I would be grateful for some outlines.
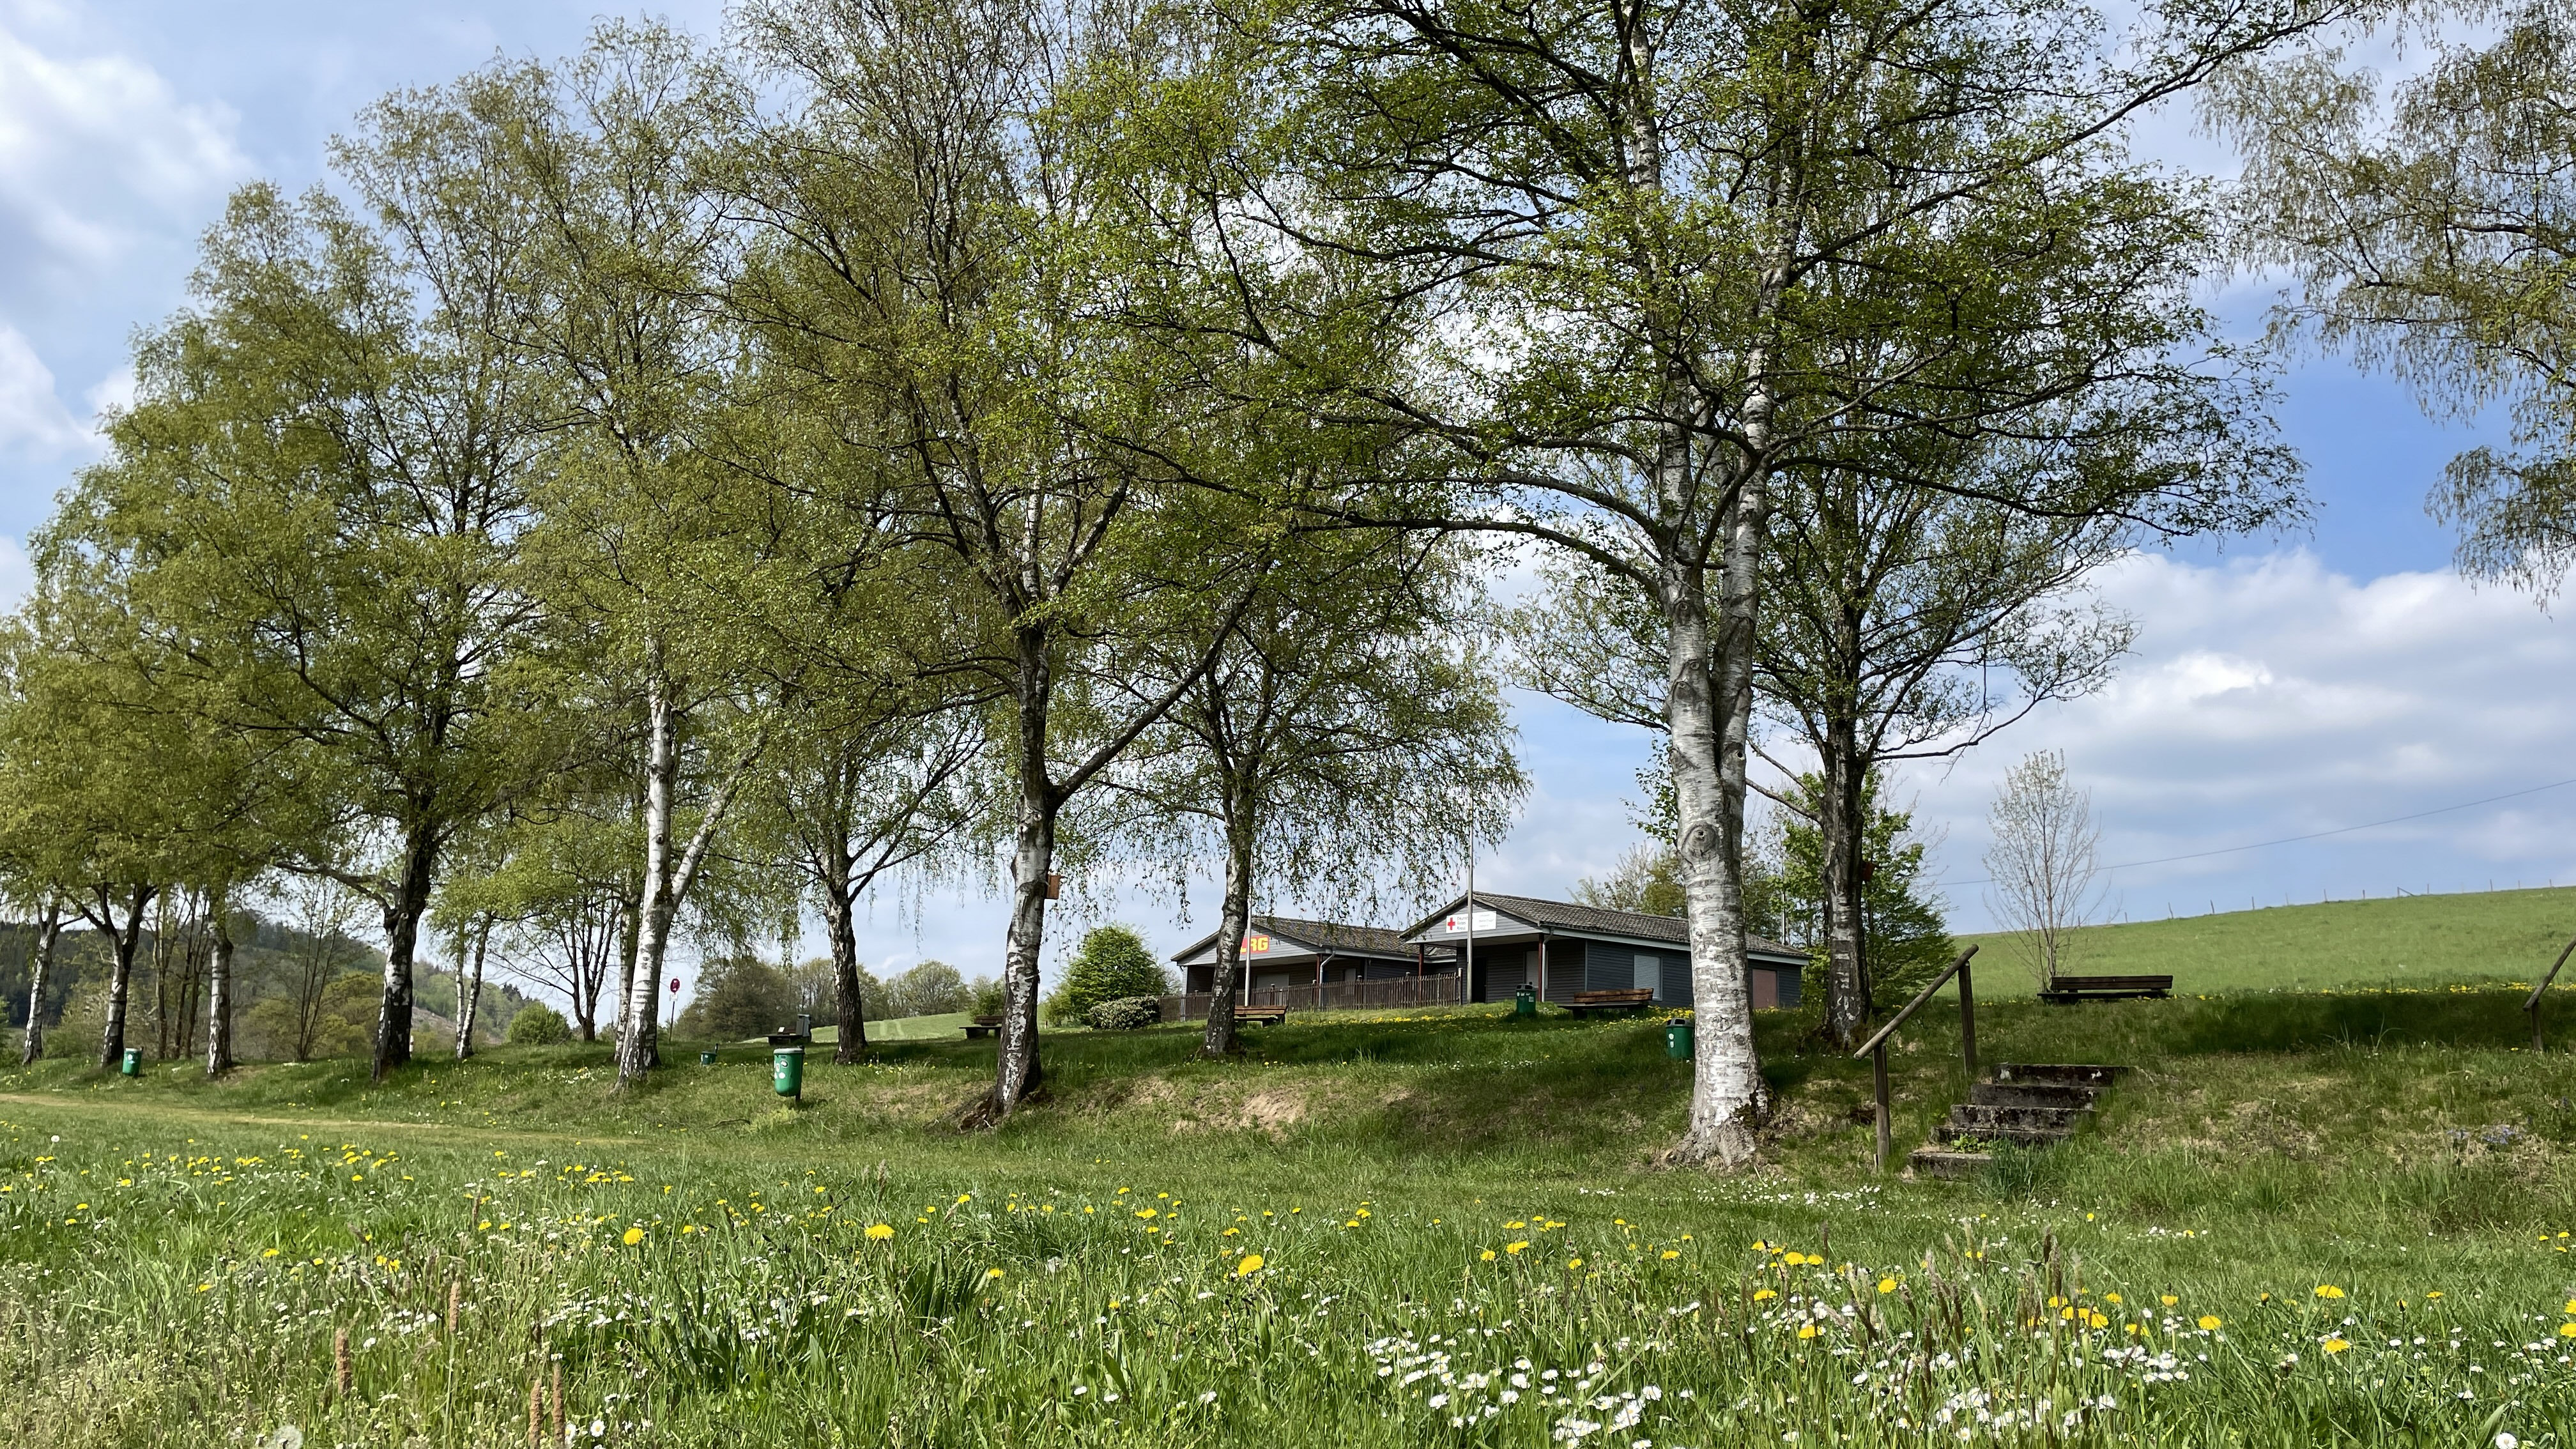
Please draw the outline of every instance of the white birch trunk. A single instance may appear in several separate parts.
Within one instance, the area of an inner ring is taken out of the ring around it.
[[[228,928],[228,890],[213,891],[209,905],[212,945],[208,975],[208,1005],[206,1073],[211,1080],[231,1070],[235,1064],[232,1029],[235,944]]]
[[[43,1055],[42,1014],[62,918],[62,907],[59,895],[49,889],[46,894],[33,961],[26,1028],[23,1040],[21,1065],[31,1065]]]

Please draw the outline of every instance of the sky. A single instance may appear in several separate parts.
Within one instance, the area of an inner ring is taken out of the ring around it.
[[[2466,583],[2450,567],[2451,538],[2425,515],[2423,499],[2446,458],[2495,429],[2429,421],[2401,388],[2332,357],[2303,357],[2286,375],[2277,423],[2305,459],[2318,513],[2300,533],[2144,554],[2109,569],[2098,588],[2141,624],[2136,650],[2099,696],[2042,709],[1993,743],[1953,760],[1905,767],[1895,796],[1912,802],[1955,930],[1992,924],[1984,887],[1985,814],[2003,772],[2028,750],[2061,749],[2101,823],[2106,917],[2138,919],[2281,902],[2576,881],[2576,784],[2542,789],[2576,775],[2576,632],[2523,597]],[[76,467],[97,456],[94,417],[130,391],[129,338],[181,302],[195,242],[233,187],[257,178],[300,189],[326,179],[328,138],[381,93],[443,80],[499,54],[558,56],[578,47],[600,6],[551,0],[451,0],[436,6],[272,0],[259,6],[119,0],[0,0],[0,604],[26,588],[24,544]],[[1512,700],[1532,789],[1516,831],[1477,868],[1480,887],[1557,897],[1633,844],[1634,775],[1654,741],[1529,695]],[[998,969],[1004,912],[982,884],[947,884],[877,904],[862,927],[862,956],[882,971],[937,956],[977,975]],[[1080,928],[1121,918],[1167,953],[1206,932],[1217,892],[1203,873],[1180,900],[1114,877],[1079,881],[1051,930],[1050,971]],[[2178,115],[2150,122],[2140,144],[2172,164],[2224,170],[2226,153]],[[2274,284],[2239,278],[2214,284],[2207,299],[2237,336],[2258,334]],[[652,12],[705,34],[721,25],[721,6],[694,2]]]

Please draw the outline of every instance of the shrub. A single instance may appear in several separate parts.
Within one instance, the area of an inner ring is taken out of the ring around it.
[[[925,960],[895,978],[888,986],[890,1015],[901,1017],[936,1015],[965,1011],[973,1002],[973,994],[958,969],[938,960]]]
[[[1056,1020],[1084,1019],[1096,1005],[1131,997],[1158,996],[1171,991],[1171,979],[1135,930],[1121,923],[1094,928],[1083,938],[1054,998],[1055,1010],[1049,1014]]]
[[[509,1045],[559,1045],[571,1041],[573,1033],[569,1024],[559,1012],[541,1003],[531,1003],[512,1015],[503,1040]]]
[[[791,1026],[802,1004],[794,984],[784,971],[750,956],[717,957],[705,963],[690,1002],[674,1023],[674,1035],[685,1040],[740,1040],[766,1034],[783,1026]]]
[[[1006,1005],[1006,990],[998,978],[984,977],[972,983],[972,1012],[978,1016],[999,1016]]]
[[[1134,996],[1107,1001],[1091,1007],[1083,1019],[1096,1030],[1133,1030],[1156,1024],[1161,1020],[1161,1006],[1159,998],[1154,996]]]

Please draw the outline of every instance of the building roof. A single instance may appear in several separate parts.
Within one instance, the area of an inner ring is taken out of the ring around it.
[[[1688,946],[1688,922],[1683,918],[1620,910],[1574,903],[1478,891],[1474,894],[1477,904],[1544,929],[1574,934],[1650,940]],[[1806,953],[1748,933],[1748,954],[1804,960]],[[1461,908],[1466,900],[1462,894],[1403,932],[1408,939],[1425,931]]]
[[[1378,927],[1256,914],[1247,918],[1247,930],[1283,939],[1318,955],[1358,955],[1411,959],[1415,951],[1401,933]],[[1215,945],[1221,932],[1211,932],[1170,957],[1178,963]]]

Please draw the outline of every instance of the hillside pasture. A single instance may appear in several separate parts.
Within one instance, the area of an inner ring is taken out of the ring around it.
[[[1051,1038],[1046,1096],[995,1134],[959,1135],[944,1119],[990,1075],[990,1042],[885,1042],[866,1066],[811,1062],[801,1110],[769,1093],[765,1049],[683,1047],[643,1093],[619,1095],[603,1048],[516,1049],[408,1070],[372,1089],[359,1062],[256,1068],[214,1087],[174,1063],[134,1083],[55,1062],[0,1075],[0,1367],[26,1390],[0,1405],[0,1439],[29,1446],[245,1442],[515,1444],[554,1435],[554,1373],[576,1444],[1898,1444],[2226,1444],[2576,1442],[2576,1238],[2576,1057],[2523,1051],[2514,992],[2449,989],[2049,1007],[2005,1000],[1980,1013],[1986,1057],[2132,1063],[2093,1130],[1959,1184],[1873,1176],[1862,1067],[1806,1048],[1811,1021],[1786,1013],[1761,1022],[1779,1108],[1765,1168],[1733,1178],[1655,1169],[1688,1090],[1655,1022],[1516,1021],[1488,1008],[1303,1019],[1253,1034],[1244,1060],[1203,1064],[1186,1027]],[[1963,1087],[1951,1016],[1909,1029],[1894,1060],[1900,1142],[1917,1141]]]

